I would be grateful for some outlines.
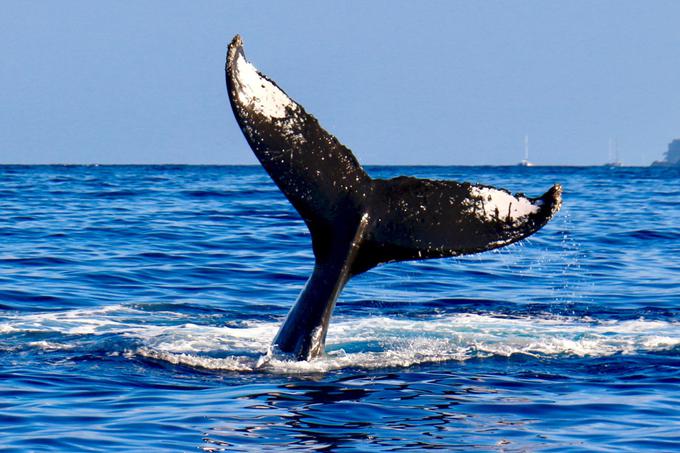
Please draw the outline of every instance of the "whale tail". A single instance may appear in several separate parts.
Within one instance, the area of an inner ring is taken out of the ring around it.
[[[274,341],[277,350],[300,359],[309,359],[322,353],[328,324],[338,295],[349,278],[383,263],[408,260],[449,257],[486,251],[516,242],[536,232],[552,218],[561,206],[561,187],[557,184],[539,198],[531,198],[483,185],[402,177],[387,180],[370,178],[349,149],[321,127],[316,119],[290,97],[273,81],[256,69],[245,57],[241,38],[237,35],[228,47],[225,71],[228,96],[236,119],[248,143],[264,168],[299,213],[310,230],[316,264],[311,277]]]

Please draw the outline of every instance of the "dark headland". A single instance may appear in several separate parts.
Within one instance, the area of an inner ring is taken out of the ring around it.
[[[664,160],[659,161],[655,161],[650,165],[655,166],[680,166],[680,139],[674,139],[668,146],[668,148],[664,156]]]

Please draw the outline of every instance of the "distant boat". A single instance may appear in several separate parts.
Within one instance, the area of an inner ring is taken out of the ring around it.
[[[622,163],[619,158],[618,149],[616,140],[609,138],[609,161],[603,165],[606,167],[621,167]]]
[[[519,164],[518,162],[518,166],[526,167],[530,167],[534,165],[533,163],[529,161],[529,139],[528,135],[525,135],[524,144],[524,158]]]

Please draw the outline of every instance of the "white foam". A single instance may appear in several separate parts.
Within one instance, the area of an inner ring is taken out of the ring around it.
[[[508,219],[514,222],[521,220],[539,211],[540,206],[534,204],[528,199],[524,197],[516,197],[503,190],[499,190],[487,187],[476,187],[474,186],[469,189],[471,197],[481,202],[481,208],[475,211],[483,220]],[[475,208],[479,205],[474,204]]]
[[[253,371],[252,361],[242,357],[214,358],[203,357],[182,353],[176,354],[145,348],[141,348],[135,353],[145,357],[168,362],[172,364],[214,370],[239,371]]]
[[[27,344],[31,347],[37,348],[46,351],[67,350],[75,348],[76,345],[59,343],[42,340],[40,341],[30,342]]]
[[[296,110],[297,106],[285,93],[274,84],[259,74],[255,67],[245,59],[241,53],[238,53],[235,62],[235,74],[238,87],[236,93],[241,103],[249,106],[258,113],[270,118],[283,118],[287,116],[289,110]]]
[[[132,311],[120,305],[115,305],[96,309],[82,309],[48,313],[13,315],[4,317],[5,322],[0,323],[0,333],[17,331],[28,332],[49,332],[73,335],[116,333],[121,333],[128,327],[134,330],[142,328],[142,326],[129,326],[112,318],[111,314],[118,312],[128,313]]]
[[[668,350],[680,346],[680,322],[639,319],[624,321],[599,321],[588,318],[544,316],[507,317],[494,314],[447,314],[424,319],[401,319],[378,317],[334,319],[328,331],[326,356],[307,362],[295,362],[269,357],[265,360],[258,360],[260,355],[266,355],[272,340],[279,327],[279,322],[245,322],[241,328],[187,323],[184,315],[169,313],[148,313],[120,306],[94,310],[74,310],[64,312],[5,316],[0,323],[0,333],[10,335],[20,332],[29,332],[71,335],[68,339],[55,339],[35,341],[27,345],[45,350],[77,349],[79,336],[115,335],[133,340],[134,349],[128,352],[128,356],[140,356],[193,367],[238,372],[257,370],[278,373],[315,373],[347,368],[362,368],[407,367],[415,364],[521,354],[539,357],[596,357]],[[109,351],[113,355],[126,351]]]

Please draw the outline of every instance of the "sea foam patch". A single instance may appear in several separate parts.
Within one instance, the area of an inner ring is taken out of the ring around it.
[[[9,315],[0,319],[0,339],[23,334],[36,334],[36,338],[26,335],[24,346],[51,352],[57,350],[77,353],[81,341],[91,342],[99,336],[118,337],[129,341],[106,343],[128,348],[111,354],[125,353],[129,357],[143,357],[189,367],[238,372],[259,371],[278,373],[298,373],[323,372],[351,367],[368,369],[411,366],[416,364],[498,356],[508,357],[519,354],[537,357],[596,357],[670,350],[680,346],[680,322],[641,319],[620,321],[599,321],[588,318],[539,316],[506,317],[494,314],[472,314],[466,313],[439,315],[426,319],[398,319],[387,317],[341,318],[332,323],[328,334],[327,353],[324,357],[307,362],[298,362],[267,356],[271,342],[280,326],[278,322],[248,321],[234,327],[186,322],[186,316],[169,312],[154,314],[155,319],[149,319],[148,313],[122,306],[92,310],[76,310],[54,313]],[[49,340],[36,339],[51,333]]]

